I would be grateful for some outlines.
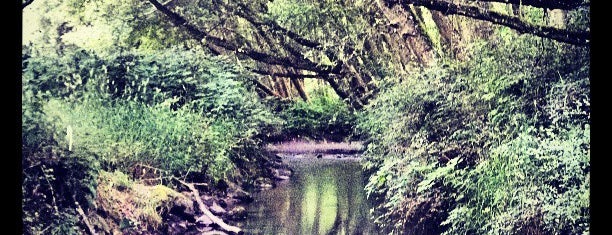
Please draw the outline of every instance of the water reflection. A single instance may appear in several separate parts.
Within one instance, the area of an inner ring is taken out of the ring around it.
[[[243,227],[247,233],[252,234],[378,234],[368,217],[369,204],[363,191],[364,181],[359,163],[353,160],[317,159],[286,159],[289,165],[296,171],[291,179],[280,184],[274,189],[255,193],[255,202],[251,203],[247,208],[249,215]]]

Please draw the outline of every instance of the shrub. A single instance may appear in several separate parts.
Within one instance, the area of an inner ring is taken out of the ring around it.
[[[287,138],[311,138],[316,140],[329,139],[327,140],[341,141],[347,138],[351,138],[354,133],[354,124],[356,120],[354,113],[349,108],[347,104],[343,101],[328,87],[320,87],[314,91],[309,102],[297,101],[282,110],[280,114],[281,118],[286,121],[282,134]]]
[[[590,98],[588,49],[572,47],[527,36],[516,36],[501,27],[489,42],[475,43],[471,60],[447,66],[439,65],[406,76],[390,77],[384,81],[380,93],[367,107],[359,119],[358,127],[368,138],[364,167],[371,174],[366,189],[368,195],[379,202],[374,211],[376,222],[388,232],[395,234],[479,234],[483,233],[506,234],[510,233],[529,234],[571,234],[587,232],[589,223],[588,198],[590,168],[589,146]]]
[[[86,212],[95,200],[98,174],[101,170],[126,172],[138,177],[145,177],[136,173],[137,167],[144,165],[160,169],[151,174],[156,177],[179,176],[192,180],[214,182],[233,179],[245,162],[256,162],[267,156],[261,153],[262,139],[280,123],[263,104],[247,82],[250,75],[230,63],[226,58],[209,56],[202,53],[174,48],[154,53],[128,52],[102,57],[89,52],[67,50],[61,55],[53,54],[33,55],[24,50],[22,107],[23,191],[24,226],[28,228],[27,234],[53,230],[58,233],[76,233],[81,222],[74,209],[76,200]],[[160,220],[145,200],[143,206],[148,210],[145,220],[153,226]],[[245,181],[256,176],[244,175]]]
[[[590,150],[589,126],[584,129],[577,127],[560,130],[560,134],[552,134],[551,129],[526,131],[513,140],[491,149],[488,160],[481,163],[472,171],[467,172],[465,178],[453,182],[466,198],[460,198],[458,206],[451,211],[446,223],[451,224],[447,234],[468,233],[485,233],[506,234],[510,233],[535,234],[543,233],[552,234],[582,234],[589,231],[589,184],[590,166],[589,162]]]

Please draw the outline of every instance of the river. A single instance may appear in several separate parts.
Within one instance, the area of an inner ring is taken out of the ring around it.
[[[358,158],[352,157],[346,157],[338,159],[334,157],[328,158],[301,157],[297,156],[284,156],[283,160],[295,171],[290,179],[278,183],[276,188],[253,193],[254,201],[247,206],[248,217],[242,226],[247,234],[367,234],[378,234],[373,223],[369,218],[368,212],[371,204],[367,199],[364,191],[365,179]]]

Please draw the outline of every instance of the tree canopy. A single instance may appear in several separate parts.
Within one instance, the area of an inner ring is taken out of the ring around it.
[[[369,215],[384,234],[588,234],[590,230],[590,0],[140,0],[23,0],[22,107],[23,222],[26,234],[100,232],[138,234],[201,232],[201,227],[239,234],[241,230],[224,220],[249,214],[238,203],[253,200],[245,190],[269,188],[277,180],[286,180],[292,172],[266,146],[271,143],[299,139],[314,141],[360,141],[365,148],[359,163],[368,179],[364,191],[374,203]]]

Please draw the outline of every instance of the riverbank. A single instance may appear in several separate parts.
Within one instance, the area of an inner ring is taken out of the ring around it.
[[[281,157],[273,154],[269,154],[268,159],[260,163],[258,167],[261,173],[256,177],[254,181],[237,183],[227,182],[211,187],[204,186],[197,188],[192,188],[182,192],[183,194],[188,195],[193,199],[191,204],[183,205],[178,205],[172,209],[167,217],[168,225],[168,229],[167,234],[243,234],[241,224],[247,217],[247,212],[245,208],[254,201],[252,194],[254,192],[271,189],[276,187],[277,183],[287,181],[294,172],[283,162]]]
[[[358,142],[349,143],[293,141],[268,145],[266,149],[269,153],[255,162],[243,162],[236,166],[242,175],[251,177],[241,177],[237,180],[225,180],[212,184],[187,182],[177,178],[165,179],[162,187],[162,181],[156,182],[129,179],[127,175],[119,172],[105,173],[99,182],[96,204],[101,206],[99,210],[88,213],[93,231],[112,231],[116,233],[143,234],[244,234],[243,226],[253,220],[248,216],[263,216],[247,209],[257,207],[259,211],[274,209],[267,204],[251,204],[258,203],[253,195],[266,195],[285,190],[298,182],[303,183],[303,175],[293,180],[295,166],[303,170],[317,164],[326,169],[335,164],[331,160],[345,160],[351,162],[359,161],[363,146]],[[357,171],[359,168],[357,163],[347,163]],[[330,170],[326,174],[337,174]],[[301,165],[308,166],[304,169]]]
[[[338,142],[316,141],[296,140],[291,141],[270,144],[265,148],[270,152],[278,154],[329,154],[358,154],[363,152],[364,148],[363,143],[358,141],[350,142]]]

